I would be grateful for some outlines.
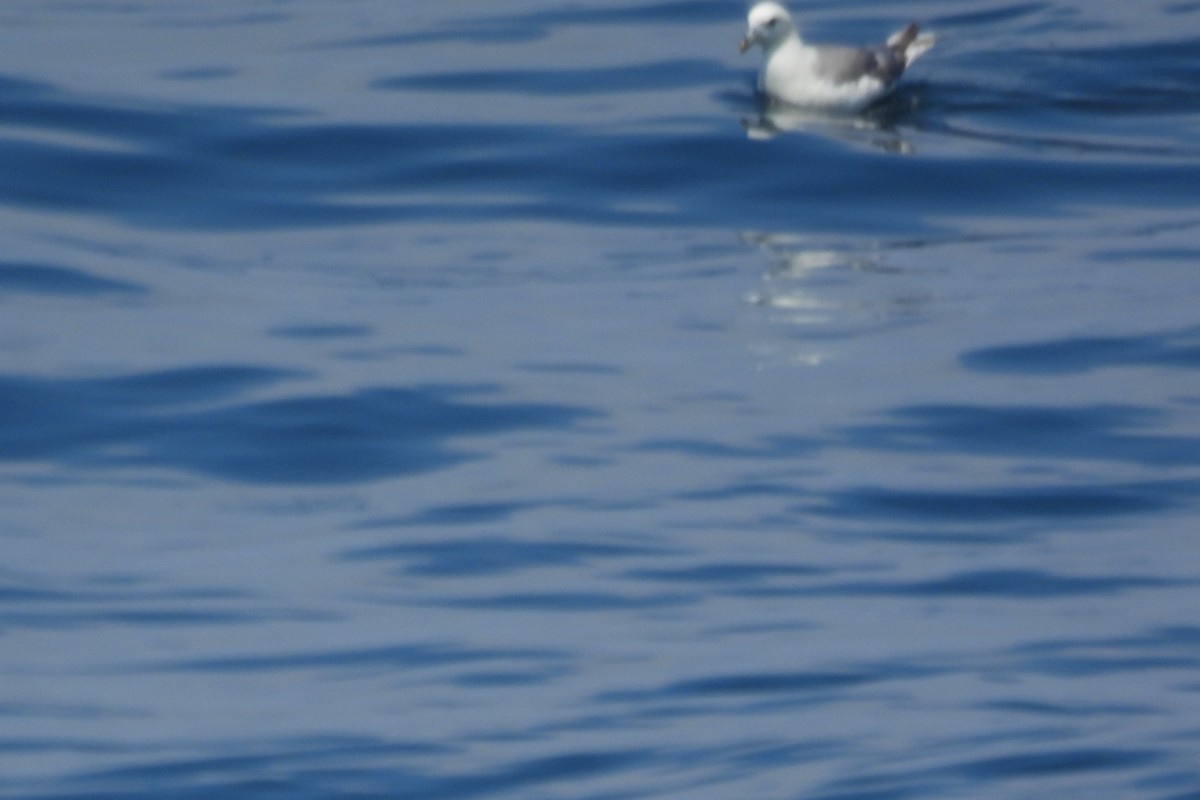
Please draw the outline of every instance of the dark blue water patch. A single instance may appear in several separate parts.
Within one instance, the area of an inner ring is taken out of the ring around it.
[[[978,704],[978,708],[1039,717],[1071,719],[1084,717],[1131,716],[1152,716],[1158,712],[1153,707],[1144,705],[1084,704],[1070,704],[1024,700],[1003,700]]]
[[[535,568],[577,566],[601,560],[627,558],[662,552],[653,548],[585,542],[555,541],[520,541],[496,537],[484,538],[406,542],[352,550],[343,554],[343,558],[368,561],[399,560],[405,562],[404,573],[434,577],[508,574]]]
[[[223,128],[216,124],[225,121],[236,126],[266,116],[283,116],[282,112],[214,107],[162,106],[154,109],[143,106],[128,107],[104,102],[96,98],[74,94],[45,83],[8,80],[0,80],[0,104],[6,123],[53,132],[80,134],[127,143],[135,149],[159,150],[154,145],[167,145],[173,141],[185,143],[206,135],[211,136]],[[32,152],[76,152],[71,148],[58,148],[47,145],[47,149]],[[0,137],[6,147],[15,144]],[[197,124],[202,128],[188,130]]]
[[[750,230],[790,230],[803,218],[807,230],[870,230],[901,235],[937,232],[929,223],[931,217],[954,214],[963,185],[987,185],[990,191],[974,198],[974,212],[1060,215],[1075,203],[1127,207],[1132,197],[1154,206],[1176,206],[1197,194],[1191,167],[1195,160],[1174,160],[1176,164],[1128,163],[1117,157],[1101,162],[1001,157],[926,160],[891,158],[871,152],[848,150],[839,142],[811,137],[787,136],[765,141],[732,142],[724,133],[686,137],[624,137],[614,140],[600,161],[611,169],[591,177],[596,187],[632,192],[679,205],[681,222],[702,219],[715,226],[723,215],[726,226]],[[904,187],[902,203],[888,187]]]
[[[1007,406],[919,406],[896,409],[888,413],[893,422],[844,428],[841,433],[851,445],[859,449],[913,452],[960,452],[974,455],[1017,456],[1039,459],[1085,459],[1093,461],[1124,461],[1147,466],[1184,466],[1200,464],[1200,438],[1186,435],[1139,433],[1135,430],[1167,422],[1167,415],[1157,409],[1135,406],[1097,405],[1084,407]]]
[[[1003,791],[1004,784],[1017,781],[1034,788],[1056,779],[1091,777],[1103,781],[1106,788],[1114,788],[1124,772],[1132,772],[1163,759],[1167,752],[1144,747],[1108,748],[1034,746],[1024,743],[1025,749],[993,756],[958,761],[931,767],[919,766],[884,772],[866,772],[847,779],[832,781],[827,786],[828,793],[809,794],[815,800],[857,800],[861,798],[915,797],[953,797],[963,794],[964,779],[971,795],[992,796]],[[1131,787],[1129,796],[1145,796]],[[1126,779],[1132,784],[1138,779],[1132,774]]]
[[[388,528],[399,526],[427,526],[497,524],[508,520],[518,513],[532,508],[541,507],[540,503],[533,501],[495,501],[493,502],[468,502],[434,506],[408,516],[366,520],[356,523],[354,529]]]
[[[1177,671],[1191,675],[1200,667],[1200,627],[1183,625],[1162,627],[1142,634],[1123,637],[1084,639],[1064,639],[1029,643],[1015,648],[1011,654],[1018,662],[1022,671],[1059,676],[1073,677],[1158,671]]]
[[[957,54],[963,65],[986,70],[1007,67],[1007,76],[1021,76],[1021,83],[1030,88],[1025,108],[1059,108],[1078,112],[1104,114],[1191,114],[1188,104],[1174,105],[1170,102],[1196,97],[1200,66],[1196,53],[1200,38],[1181,30],[1178,37],[1132,43],[1120,41],[1118,33],[1106,44],[1075,47],[1065,46],[1049,35],[1030,36],[1028,47],[999,51],[983,48]],[[1063,24],[1055,20],[1052,33],[1062,33]]]
[[[51,602],[58,602],[81,599],[79,593],[47,589],[40,587],[35,588],[26,586],[0,586],[0,604],[8,605],[16,603],[36,602],[40,603]]]
[[[307,325],[297,325],[274,328],[268,331],[269,335],[278,337],[305,340],[320,340],[354,338],[361,338],[369,336],[373,333],[373,329],[368,326],[357,324],[309,324]]]
[[[278,371],[238,367],[185,368],[108,379],[58,379],[0,376],[0,461],[50,460],[74,468],[165,467],[232,480],[259,483],[347,483],[443,468],[479,456],[450,444],[459,437],[493,435],[518,430],[567,428],[598,413],[579,408],[535,403],[485,403],[459,401],[461,395],[478,391],[477,387],[368,388],[346,395],[318,395],[235,403],[213,408],[190,408],[291,376]]]
[[[112,141],[115,147],[73,147],[51,140],[0,138],[0,199],[15,204],[55,210],[91,211],[158,225],[257,227],[266,225],[333,224],[351,218],[365,220],[375,215],[370,209],[350,209],[342,204],[309,197],[307,201],[255,180],[249,165],[206,157],[204,143],[230,135],[252,131],[292,113],[278,110],[170,105],[130,108],[63,91],[46,84],[7,80],[0,82],[0,114],[7,123],[32,129]],[[232,204],[223,211],[220,203]],[[239,225],[236,216],[246,216]]]
[[[974,197],[977,213],[1059,214],[1079,205],[1176,206],[1200,186],[1200,163],[1192,160],[1142,163],[1113,158],[1096,164],[1029,158],[900,159],[846,150],[842,144],[817,137],[788,136],[765,142],[746,140],[735,117],[695,119],[685,135],[672,125],[666,131],[616,134],[590,126],[513,124],[409,125],[298,124],[296,115],[271,110],[186,106],[128,109],[47,87],[9,84],[0,94],[0,113],[15,125],[112,140],[116,148],[72,147],[58,140],[0,139],[0,203],[105,215],[138,225],[189,229],[330,226],[383,221],[545,219],[592,225],[697,225],[741,229],[793,229],[798,218],[810,229],[915,233],[930,230],[929,220],[961,211],[961,186],[988,185],[988,193]],[[687,64],[660,80],[692,82],[715,80],[708,68]],[[887,186],[904,187],[904,203],[898,205]],[[432,190],[443,200],[427,200]]]
[[[748,481],[710,489],[701,489],[679,493],[673,496],[680,500],[706,502],[724,502],[732,500],[757,497],[764,498],[795,498],[802,495],[803,491],[793,484],[757,481]],[[725,451],[719,451],[716,455],[723,456]]]
[[[103,625],[180,627],[185,626],[236,625],[319,619],[319,615],[302,611],[282,609],[269,603],[260,603],[243,593],[213,588],[163,590],[139,585],[135,582],[108,585],[103,581],[91,580],[77,581],[68,589],[57,588],[40,582],[34,587],[28,578],[21,581],[7,578],[0,586],[0,632],[13,628],[54,630],[96,628]]]
[[[409,670],[510,661],[538,664],[561,664],[568,655],[561,651],[542,649],[473,648],[430,644],[400,644],[396,645],[350,649],[329,648],[325,650],[266,655],[258,654],[207,658],[145,665],[148,670],[216,672],[280,672],[290,670]]]
[[[116,800],[122,798],[178,797],[187,800],[216,800],[220,798],[263,798],[301,800],[336,797],[369,797],[418,798],[423,791],[437,790],[441,779],[396,766],[401,763],[447,755],[449,748],[416,740],[392,742],[365,737],[307,737],[227,746],[231,752],[151,761],[131,756],[123,766],[74,775],[60,781],[59,788],[25,793],[30,800]]]
[[[1156,513],[1192,504],[1200,485],[1194,481],[1163,481],[1159,482],[959,490],[901,489],[865,487],[835,491],[823,496],[823,501],[803,510],[831,517],[866,520],[921,521],[931,524],[955,523],[1002,524],[1032,520],[1051,520],[1061,523],[1107,518],[1122,515]]]
[[[805,578],[828,575],[832,570],[825,567],[779,564],[755,563],[719,563],[672,569],[639,569],[623,572],[622,577],[659,583],[695,583],[715,589],[725,586],[742,586],[768,582],[774,579]]]
[[[1145,675],[1158,671],[1194,673],[1200,666],[1200,658],[1180,655],[1134,655],[1121,656],[1067,655],[1032,657],[1021,662],[1021,669],[1031,674],[1040,674],[1058,677],[1077,678],[1118,674]]]
[[[555,613],[608,613],[624,611],[671,608],[692,603],[698,599],[698,595],[678,593],[656,593],[639,595],[600,591],[548,591],[534,592],[499,593],[476,598],[452,597],[431,601],[432,604],[444,607],[515,611],[533,611]]]
[[[844,790],[839,789],[829,793],[810,794],[806,796],[806,800],[908,800],[912,798],[922,798],[935,796],[941,792],[937,784],[923,784],[918,786],[906,786],[901,788],[859,789]]]
[[[478,775],[460,775],[431,781],[424,791],[402,797],[414,800],[432,797],[445,798],[472,797],[521,790],[530,791],[545,783],[564,781],[577,781],[592,777],[624,772],[644,764],[652,758],[652,752],[641,749],[624,751],[587,751],[549,756],[515,763],[495,771]]]
[[[542,95],[586,95],[686,88],[713,84],[728,78],[728,67],[717,61],[693,59],[642,63],[625,66],[568,69],[468,71],[445,73],[410,74],[373,81],[370,88],[382,90],[420,90],[440,92],[499,92],[533,96]]]
[[[1146,785],[1158,788],[1165,784],[1174,784],[1187,787],[1189,788],[1200,781],[1194,773],[1184,774],[1172,779],[1159,780],[1148,782],[1142,782]],[[1187,790],[1180,794],[1172,794],[1163,796],[1163,800],[1200,800],[1200,790]]]
[[[636,443],[637,452],[654,453],[671,453],[694,457],[745,459],[793,459],[811,455],[821,449],[826,444],[817,438],[787,435],[773,435],[761,438],[751,445],[740,444],[736,445],[718,441],[687,438],[665,439],[649,439]]]
[[[1157,760],[1161,755],[1159,751],[1140,749],[1081,748],[1077,749],[1043,750],[986,758],[959,765],[955,769],[971,779],[978,781],[1008,780],[1053,777],[1073,774],[1128,769],[1144,766]]]
[[[1136,366],[1200,369],[1200,329],[1190,328],[1185,330],[1143,335],[1076,337],[1048,341],[983,348],[965,353],[959,358],[964,366],[975,371],[1057,375],[1076,374],[1104,368]]]
[[[3,164],[0,168],[0,199],[14,205],[56,211],[104,214],[139,224],[161,227],[279,227],[333,225],[396,218],[393,212],[328,202],[312,193],[254,180],[249,173],[238,176],[231,163],[203,163],[196,152],[116,152],[32,142],[0,143]]]
[[[551,756],[516,764],[504,772],[475,779],[463,778],[451,781],[451,786],[458,790],[472,793],[491,793],[558,780],[576,780],[584,777],[624,770],[644,763],[651,757],[651,753],[644,750],[582,752]],[[455,792],[444,796],[453,797]]]
[[[804,693],[813,692],[824,693],[852,687],[857,687],[878,680],[878,676],[864,673],[846,672],[792,672],[788,673],[761,673],[732,675],[683,681],[667,686],[665,692],[672,695],[721,696]]]
[[[593,501],[569,498],[538,499],[456,503],[435,505],[407,515],[363,519],[348,527],[352,530],[372,530],[394,528],[463,527],[469,526],[490,527],[507,524],[522,512],[553,508],[584,508],[588,510],[599,508],[606,510],[625,506],[620,504],[596,506]],[[514,546],[540,547],[538,542],[513,542]],[[638,548],[639,552],[667,552],[660,549],[651,550]],[[618,546],[618,551],[625,546]]]
[[[265,387],[286,379],[303,377],[302,373],[271,368],[228,365],[218,366],[184,367],[117,377],[58,381],[51,379],[29,382],[45,391],[54,386],[63,387],[60,392],[89,401],[92,406],[153,407],[175,406],[179,407],[228,399],[251,390]],[[0,375],[0,380],[9,380],[8,376]]]
[[[967,521],[960,526],[931,525],[929,521],[909,520],[907,526],[888,527],[873,524],[865,530],[854,531],[839,526],[825,535],[841,540],[853,537],[881,541],[927,545],[961,545],[998,547],[1025,543],[1036,540],[1045,534],[1045,527],[1037,524],[1036,520],[993,527],[979,527]]]
[[[977,98],[975,89],[942,85],[934,96],[940,99],[935,103],[930,103],[920,127],[969,143],[993,144],[1007,150],[1045,159],[1047,163],[1060,162],[1097,163],[1105,160],[1130,162],[1139,160],[1177,162],[1195,159],[1200,153],[1192,141],[1156,142],[1151,137],[1155,130],[1142,137],[1122,138],[1119,134],[1103,135],[1108,130],[1098,130],[1093,119],[1075,119],[1058,107],[1069,104],[1046,101],[1047,108],[1039,108],[1040,98],[1021,91],[1010,91],[998,95],[986,92]],[[983,127],[953,119],[958,114],[995,114],[998,128]],[[1115,195],[1099,190],[1096,198],[1101,204],[1110,205],[1116,200]],[[1050,203],[1046,208],[1060,214],[1060,206]],[[997,183],[1002,180],[1002,175],[994,174],[989,179]],[[1061,187],[1042,188],[1052,194]],[[1030,193],[1038,190],[1032,186],[1026,186]],[[1181,185],[1172,188],[1187,189]]]
[[[220,66],[212,66],[210,67],[197,67],[185,69],[172,70],[161,74],[160,78],[168,80],[187,81],[197,81],[218,80],[232,78],[240,74],[239,70],[230,67]]]
[[[50,456],[68,457],[79,448],[95,447],[97,442],[120,437],[125,427],[123,419],[146,409],[214,401],[281,379],[287,374],[265,369],[232,367],[172,370],[118,378],[61,380],[0,375],[0,459],[12,461]]]
[[[273,174],[299,188],[315,188],[328,181],[341,182],[348,186],[358,183],[362,188],[398,186],[385,180],[413,161],[438,160],[453,154],[494,156],[505,149],[519,146],[527,137],[523,126],[377,126],[342,124],[276,127],[265,120],[243,124],[203,141],[204,153],[219,161],[241,163],[258,168],[260,176],[269,179]]]
[[[0,297],[7,292],[21,292],[33,294],[91,296],[106,294],[131,295],[140,295],[148,293],[146,287],[142,285],[100,277],[83,270],[59,266],[32,263],[0,262]]]
[[[62,609],[40,609],[9,611],[0,607],[0,632],[12,629],[52,630],[75,629],[98,629],[102,626],[160,627],[164,629],[177,629],[187,626],[215,626],[246,625],[312,619],[310,615],[270,612],[193,609],[138,609],[124,610]]]
[[[237,754],[137,763],[125,767],[77,775],[60,789],[24,795],[29,800],[147,800],[168,797],[184,800],[227,800],[231,798],[271,798],[275,800],[327,800],[331,798],[388,798],[392,800],[444,800],[496,796],[543,796],[550,788],[630,772],[653,760],[655,754],[648,750],[564,750],[494,766],[473,768],[469,765],[440,774],[427,766],[432,757],[445,757],[445,749],[421,743],[373,743],[369,740],[360,744],[336,742],[328,746],[283,743],[243,746]],[[621,796],[600,793],[596,798]]]
[[[47,94],[50,90],[49,85],[43,82],[14,78],[4,75],[0,75],[0,103],[7,104],[25,102],[39,98]]]
[[[763,699],[782,701],[790,696],[810,697],[815,696],[824,701],[832,700],[844,691],[887,681],[932,675],[932,670],[905,664],[886,664],[870,670],[854,670],[751,672],[722,674],[672,682],[652,689],[610,691],[601,693],[594,699],[603,703],[676,703],[684,700],[707,699],[730,699],[754,702]]]
[[[517,365],[518,369],[535,373],[554,374],[569,374],[607,376],[615,376],[623,374],[624,370],[620,367],[613,365],[589,363],[561,362],[528,362]]]
[[[1172,625],[1157,628],[1150,631],[1146,634],[1108,640],[1107,644],[1123,647],[1140,648],[1144,647],[1165,648],[1185,648],[1200,653],[1200,626],[1194,625]]]
[[[997,143],[1015,152],[1040,153],[1068,161],[1082,158],[1091,164],[1105,158],[1128,160],[1194,160],[1199,152],[1194,139],[1182,133],[1187,129],[1163,120],[1170,117],[1190,114],[1200,100],[1197,82],[1200,66],[1188,53],[1195,51],[1196,42],[1166,41],[1133,46],[1113,45],[1088,50],[1051,47],[999,51],[981,49],[957,55],[957,71],[936,73],[915,125],[967,141],[975,140]],[[1043,39],[1061,32],[1059,23],[1052,22],[1050,30],[1036,35]]]
[[[1017,569],[998,569],[966,572],[933,579],[914,581],[866,581],[750,591],[757,595],[886,596],[920,599],[950,597],[998,598],[1032,600],[1074,596],[1115,596],[1129,591],[1149,589],[1169,589],[1195,585],[1197,582],[1135,576],[1067,576],[1054,574],[1041,570]]]
[[[729,746],[706,748],[685,756],[694,763],[713,764],[719,763],[723,773],[731,778],[738,778],[763,771],[812,761],[823,756],[834,755],[838,750],[836,745],[821,741],[806,742],[798,744],[765,741],[752,743],[740,743]]]
[[[1075,109],[1098,113],[1189,113],[1200,94],[1200,57],[1200,38],[1192,37],[1172,41],[1157,41],[1135,44],[1109,44],[1099,48],[1083,48],[1072,50],[1054,49],[1053,58],[1065,68],[1056,73],[1057,91],[1075,94],[1060,101]],[[1096,91],[1098,85],[1104,86],[1102,91]]]

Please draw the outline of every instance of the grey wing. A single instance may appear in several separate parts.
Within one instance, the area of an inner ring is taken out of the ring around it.
[[[905,63],[894,50],[886,46],[860,48],[837,46],[819,47],[815,69],[819,75],[837,83],[854,82],[866,76],[872,76],[887,84],[897,79],[904,70]]]

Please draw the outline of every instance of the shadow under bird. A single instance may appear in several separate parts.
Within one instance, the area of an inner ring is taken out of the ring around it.
[[[920,32],[918,23],[913,22],[890,36],[883,44],[873,46],[809,45],[802,40],[786,8],[773,0],[764,0],[754,5],[748,13],[747,32],[740,46],[742,54],[757,44],[764,50],[764,60],[758,76],[758,89],[772,101],[798,107],[848,111],[860,110],[890,93],[908,66],[934,45],[934,35]]]

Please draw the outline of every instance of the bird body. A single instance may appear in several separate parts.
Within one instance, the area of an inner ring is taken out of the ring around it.
[[[743,53],[755,45],[763,47],[764,61],[758,77],[758,90],[773,101],[800,107],[815,107],[850,110],[861,110],[891,91],[907,67],[934,44],[934,36],[920,33],[918,24],[914,22],[894,34],[882,45],[863,47],[832,45],[809,45],[802,41],[786,9],[774,0],[763,0],[752,7],[748,16],[748,30],[740,48]]]

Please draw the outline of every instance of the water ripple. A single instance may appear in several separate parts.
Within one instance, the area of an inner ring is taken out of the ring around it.
[[[146,286],[97,276],[88,271],[54,265],[4,262],[0,266],[0,296],[7,292],[20,292],[36,294],[87,296],[107,294],[128,295],[141,295],[147,292]]]
[[[1003,780],[1063,775],[1073,773],[1115,770],[1141,766],[1153,762],[1159,754],[1152,750],[1095,748],[1091,749],[1064,749],[1021,753],[984,759],[960,765],[956,768],[973,780]]]
[[[354,649],[329,648],[314,652],[293,652],[276,655],[255,654],[207,658],[153,665],[153,670],[175,670],[209,672],[274,672],[296,670],[355,670],[365,668],[393,670],[399,669],[410,670],[456,665],[498,662],[528,662],[536,664],[561,661],[567,654],[551,650],[467,648],[428,644],[404,644]]]
[[[161,466],[234,480],[261,483],[345,483],[442,468],[477,456],[451,443],[469,437],[533,428],[564,428],[596,413],[579,408],[533,403],[475,403],[459,401],[460,395],[478,392],[478,387],[367,388],[347,395],[296,396],[277,400],[249,401],[212,408],[193,409],[194,404],[221,399],[292,376],[282,371],[239,367],[181,369],[108,379],[53,379],[0,376],[0,458],[9,461],[49,460],[76,467]]]
[[[442,541],[412,541],[353,550],[346,553],[345,558],[369,560],[392,559],[406,561],[405,574],[432,576],[473,576],[512,573],[532,568],[582,566],[601,559],[624,558],[661,552],[656,548],[583,542],[543,541],[520,541],[498,538],[474,538]]]
[[[1070,4],[1017,0],[925,3],[916,11],[941,41],[888,104],[851,121],[772,113],[753,97],[754,62],[735,55],[746,9],[722,0],[334,4],[190,0],[173,3],[24,3],[5,12],[0,100],[0,204],[9,252],[0,263],[0,468],[1,794],[32,800],[191,798],[567,798],[575,800],[778,798],[1193,797],[1199,780],[1196,518],[1200,457],[1196,283],[1200,83],[1195,2]],[[906,21],[882,0],[823,1],[803,10],[814,39],[884,34]]]
[[[699,60],[677,60],[624,66],[587,69],[501,70],[416,74],[381,79],[372,84],[372,88],[387,90],[410,89],[447,92],[510,92],[525,95],[565,95],[674,89],[710,85],[727,74],[727,68],[718,62]]]
[[[962,355],[962,362],[969,368],[981,371],[1038,374],[1071,374],[1088,372],[1097,369],[1127,366],[1157,366],[1177,368],[1200,368],[1200,345],[1195,328],[1181,331],[1147,335],[1075,337],[1023,344],[1001,345],[979,349]]]
[[[1179,434],[1139,433],[1135,430],[1167,422],[1162,410],[1142,407],[1107,405],[1071,408],[1020,406],[931,406],[900,408],[889,413],[894,423],[856,426],[844,431],[851,443],[861,447],[912,452],[959,452],[985,455],[1022,456],[1034,458],[1114,460],[1154,466],[1200,465],[1200,438]],[[990,360],[1018,360],[1016,353],[1001,354],[993,351]],[[1021,352],[1019,361],[1027,365],[1029,352]],[[1054,344],[1038,345],[1051,352]]]
[[[829,494],[826,500],[810,510],[827,516],[864,519],[915,520],[930,522],[958,522],[982,525],[1001,525],[1029,519],[1085,520],[1091,518],[1107,518],[1121,514],[1148,514],[1191,504],[1200,485],[1199,481],[1161,481],[1140,483],[1100,483],[1070,486],[1036,486],[1025,488],[967,489],[962,490],[900,489],[874,487],[840,490]]]
[[[1057,575],[1041,570],[1019,569],[996,569],[961,573],[928,580],[905,582],[878,581],[834,584],[825,584],[800,591],[775,590],[771,593],[812,594],[824,596],[884,596],[930,598],[949,596],[1033,599],[1087,595],[1113,596],[1130,590],[1149,589],[1167,589],[1195,585],[1194,581],[1183,581],[1154,577],[1120,576],[1075,576]]]

